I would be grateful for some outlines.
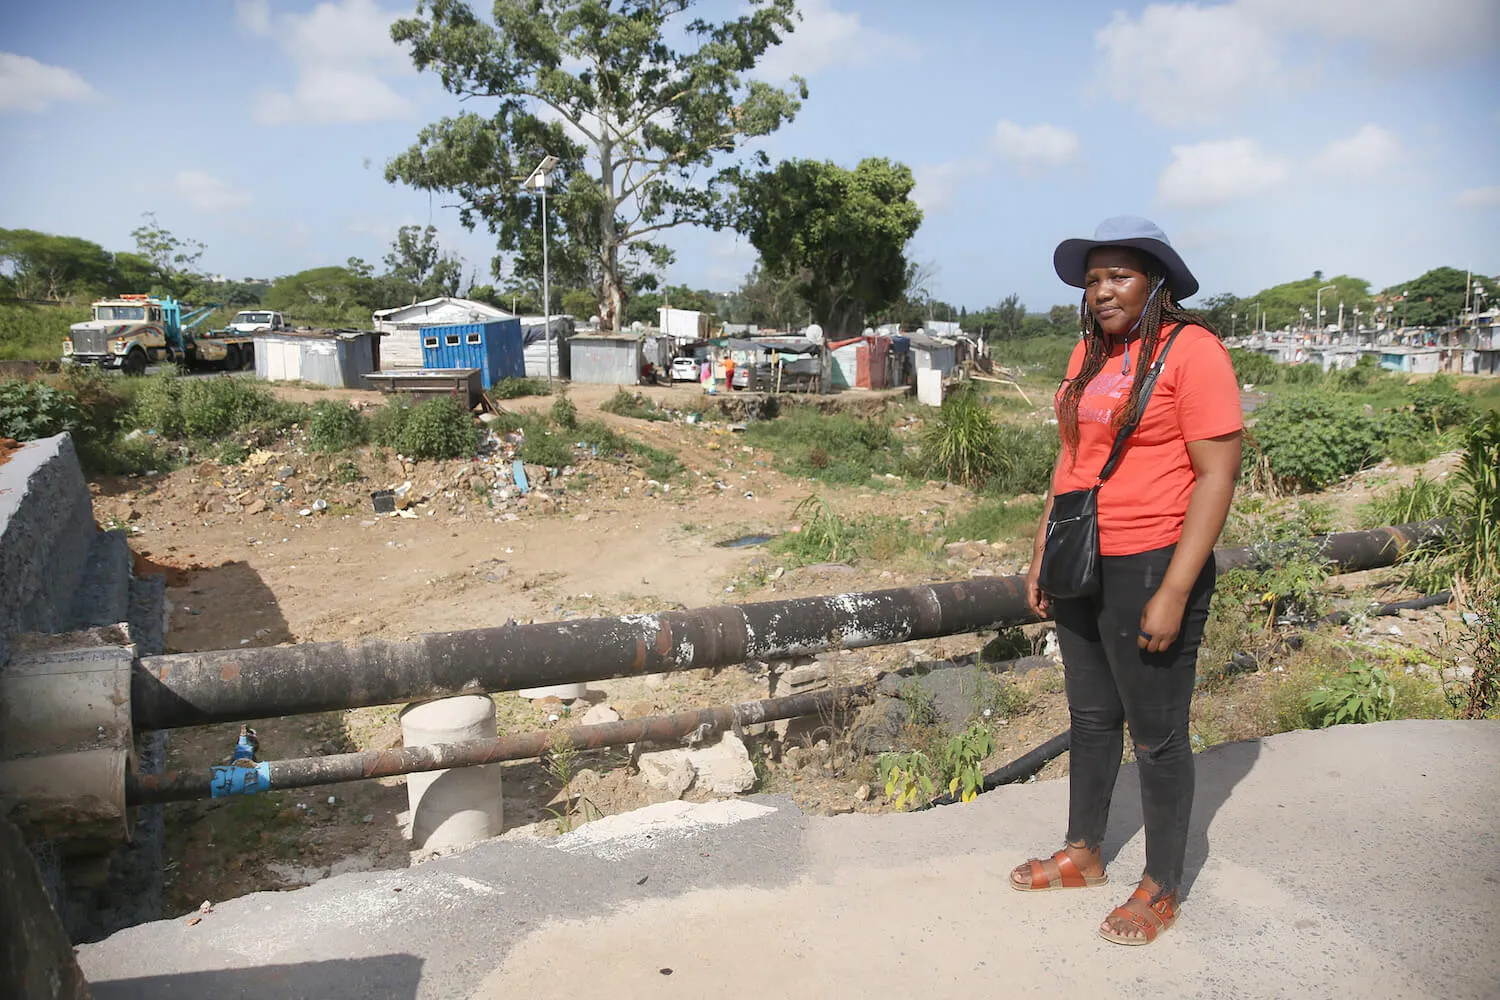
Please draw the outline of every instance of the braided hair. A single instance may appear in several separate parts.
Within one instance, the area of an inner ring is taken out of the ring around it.
[[[1136,417],[1147,374],[1160,342],[1163,327],[1181,323],[1201,326],[1219,335],[1202,315],[1182,308],[1164,284],[1159,292],[1148,299],[1137,329],[1141,342],[1140,355],[1126,404],[1116,409],[1111,425],[1117,430]],[[1079,373],[1073,379],[1064,379],[1058,410],[1059,427],[1062,439],[1076,461],[1076,451],[1079,439],[1079,405],[1087,387],[1103,368],[1108,356],[1107,338],[1090,309],[1086,291],[1081,300],[1079,316],[1080,331],[1085,341],[1085,353]],[[1164,278],[1163,267],[1152,257],[1147,256],[1145,269],[1149,284],[1153,287]]]

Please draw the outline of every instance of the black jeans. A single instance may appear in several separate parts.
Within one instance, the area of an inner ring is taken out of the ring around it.
[[[1166,892],[1175,892],[1181,884],[1194,784],[1194,765],[1189,738],[1189,712],[1196,674],[1196,662],[1216,577],[1212,555],[1191,590],[1178,639],[1161,653],[1147,653],[1137,646],[1142,609],[1160,585],[1175,550],[1174,546],[1128,556],[1102,557],[1101,590],[1096,597],[1055,601],[1054,610],[1071,719],[1069,843],[1100,849],[1123,751],[1123,724],[1128,721],[1139,767],[1146,846],[1146,873]]]

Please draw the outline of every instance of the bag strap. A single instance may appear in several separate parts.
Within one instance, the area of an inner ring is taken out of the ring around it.
[[[1139,403],[1133,419],[1121,428],[1118,432],[1106,462],[1099,475],[1096,485],[1102,485],[1114,472],[1122,456],[1125,443],[1138,425],[1147,407],[1156,382],[1161,373],[1168,355],[1180,332],[1186,324],[1179,322],[1172,331],[1164,347],[1146,374]]]

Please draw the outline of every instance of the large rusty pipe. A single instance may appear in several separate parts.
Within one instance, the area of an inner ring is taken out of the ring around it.
[[[507,691],[686,669],[729,666],[751,660],[775,660],[840,648],[858,648],[1003,628],[1037,620],[1025,601],[1025,577],[1012,575],[889,590],[680,611],[427,634],[405,642],[371,640],[173,654],[140,659],[132,677],[132,717],[138,731],[340,710],[471,693]],[[1443,522],[1423,523],[1324,536],[1310,541],[1329,563],[1344,572],[1388,566],[1413,547],[1442,534]],[[1278,559],[1283,547],[1218,550],[1219,571]]]
[[[155,774],[132,774],[126,782],[126,801],[130,805],[183,801],[346,782],[539,757],[565,743],[578,750],[589,750],[640,742],[673,742],[707,727],[707,732],[737,731],[744,726],[816,714],[831,715],[868,700],[870,685],[856,685],[778,698],[611,723],[513,735],[449,744],[407,747],[259,763],[252,767],[229,766]]]

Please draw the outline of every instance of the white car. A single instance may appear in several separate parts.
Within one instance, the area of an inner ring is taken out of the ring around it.
[[[673,358],[671,365],[671,378],[673,382],[685,381],[696,382],[700,380],[699,364],[695,359],[687,357]]]

